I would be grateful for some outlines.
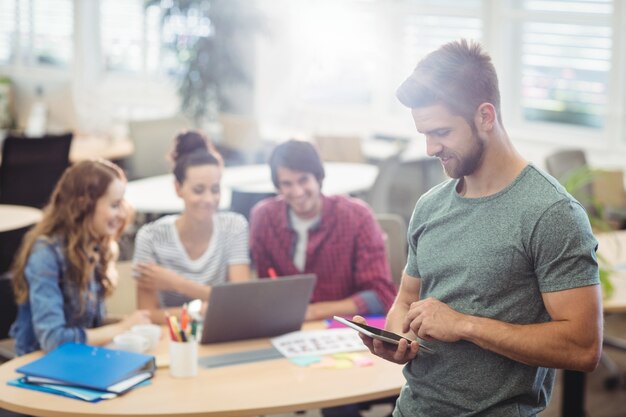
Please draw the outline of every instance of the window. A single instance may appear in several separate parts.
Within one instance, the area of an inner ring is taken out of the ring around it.
[[[115,73],[174,75],[180,71],[181,61],[185,59],[197,37],[209,35],[211,25],[208,19],[199,15],[198,10],[191,8],[187,14],[181,15],[172,11],[171,15],[163,16],[169,11],[165,6],[155,5],[145,6],[145,0],[103,0],[100,4],[102,44],[105,71]],[[183,52],[180,57],[170,46],[174,44]],[[167,1],[161,3],[167,6]]]
[[[68,67],[72,61],[73,41],[73,0],[5,0],[0,3],[0,64],[30,66]]]
[[[262,1],[261,9],[272,10],[272,36],[263,40],[269,47],[259,53],[259,76],[257,92],[265,97],[257,100],[262,117],[277,125],[296,122],[299,128],[312,129],[332,129],[341,123],[348,129],[347,123],[359,123],[352,130],[362,129],[364,119],[371,123],[398,113],[402,108],[394,97],[393,91],[412,71],[420,58],[443,43],[462,37],[482,40],[482,0],[476,0],[345,0],[340,2],[329,0],[311,2],[306,0],[282,2],[280,8],[274,6],[273,0]],[[264,56],[273,56],[271,60],[264,61]]]
[[[604,128],[608,94],[608,83],[611,66],[612,30],[611,26],[612,4],[610,0],[587,1],[583,0],[524,0],[517,9],[521,17],[518,23],[520,36],[518,40],[521,53],[521,101],[523,118],[527,121],[550,122],[596,128]]]
[[[0,64],[4,65],[9,64],[13,56],[14,44],[16,33],[16,2],[11,0],[12,1],[4,1],[0,2]]]
[[[482,2],[478,0],[419,0],[406,3],[406,10],[402,13],[404,17],[402,26],[402,47],[401,56],[402,80],[408,76],[423,57],[443,44],[462,38],[472,39],[481,42],[483,37],[482,8]]]
[[[151,49],[145,40],[145,21],[143,1],[137,0],[105,0],[100,2],[101,30],[101,39],[104,71],[116,72],[139,73],[145,69],[147,52]]]

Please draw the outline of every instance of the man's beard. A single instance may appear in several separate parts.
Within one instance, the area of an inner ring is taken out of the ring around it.
[[[482,160],[484,152],[484,142],[479,138],[477,134],[473,134],[472,139],[475,145],[470,154],[460,157],[455,154],[451,155],[458,163],[457,165],[449,168],[444,165],[444,172],[450,177],[456,179],[470,175],[476,171]],[[441,156],[448,156],[444,151]]]

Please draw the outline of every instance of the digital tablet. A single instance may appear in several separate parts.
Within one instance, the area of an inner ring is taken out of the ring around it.
[[[333,319],[343,324],[368,336],[391,344],[398,345],[400,340],[405,339],[410,344],[413,340],[407,338],[399,335],[398,334],[364,324],[361,324],[345,318],[337,316],[333,316]],[[420,344],[420,348],[429,352],[433,352],[433,350],[422,344],[420,340],[416,340]]]

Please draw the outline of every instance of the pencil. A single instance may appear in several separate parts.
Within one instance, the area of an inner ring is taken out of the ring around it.
[[[175,332],[172,326],[171,319],[169,312],[165,311],[165,315],[166,321],[170,335],[170,337],[172,341],[176,341],[177,339]]]

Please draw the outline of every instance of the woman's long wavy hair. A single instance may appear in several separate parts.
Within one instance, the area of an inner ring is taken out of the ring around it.
[[[93,218],[97,202],[107,191],[111,183],[116,179],[126,182],[125,174],[118,166],[106,160],[90,160],[77,163],[66,170],[57,184],[46,207],[43,209],[43,219],[25,235],[13,265],[13,285],[16,301],[20,304],[28,299],[28,284],[24,276],[25,268],[33,246],[38,237],[45,236],[51,238],[55,236],[61,237],[68,272],[61,278],[68,283],[79,288],[80,300],[84,300],[83,294],[87,291],[92,272],[96,271],[96,277],[104,290],[104,295],[108,295],[113,290],[113,285],[107,274],[107,266],[114,256],[114,244],[123,230],[121,227],[117,236],[100,236],[93,229]],[[97,251],[99,256],[94,258],[92,254],[93,249]]]

